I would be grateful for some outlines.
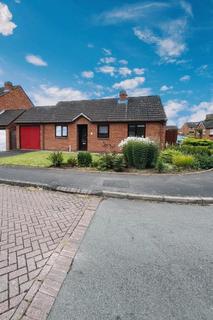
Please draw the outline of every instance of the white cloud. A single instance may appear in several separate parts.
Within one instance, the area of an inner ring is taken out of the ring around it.
[[[191,76],[189,75],[185,75],[183,76],[179,79],[181,82],[185,82],[190,80],[191,78]]]
[[[90,43],[88,43],[87,46],[89,48],[94,48],[94,44]]]
[[[144,68],[134,68],[133,70],[136,75],[140,75],[144,74],[145,70]]]
[[[143,77],[134,77],[136,78],[128,79],[124,80],[118,83],[115,83],[113,86],[114,89],[124,89],[128,90],[129,89],[133,89],[137,88],[137,87],[145,82],[145,78]]]
[[[101,58],[100,60],[102,63],[111,64],[109,63],[114,63],[116,60],[116,58],[112,57],[103,57],[105,58]]]
[[[184,40],[185,34],[185,30],[187,25],[187,21],[184,17],[183,19],[179,18],[181,19],[174,20],[160,25],[160,32],[163,33],[163,36],[159,36],[154,34],[150,29],[146,29],[142,30],[137,27],[133,29],[135,36],[142,41],[148,44],[154,45],[156,49],[156,52],[160,57],[163,61],[170,63],[176,62],[176,59],[182,55],[186,49],[185,38]]]
[[[206,115],[206,114],[210,114],[213,113],[213,101],[209,102],[205,101],[202,102],[197,105],[194,105],[191,110],[191,116],[189,117],[189,121],[200,121],[205,119]]]
[[[104,53],[104,54],[108,55],[112,55],[112,51],[110,49],[102,48],[102,49]]]
[[[2,34],[4,36],[8,36],[13,34],[13,30],[17,27],[16,24],[11,21],[13,17],[13,16],[8,7],[6,4],[0,2],[0,34]]]
[[[120,67],[118,71],[120,75],[124,76],[125,77],[129,75],[131,75],[132,72],[129,68],[125,67]]]
[[[171,86],[163,85],[160,89],[160,91],[165,92],[173,89],[173,86]]]
[[[107,65],[103,65],[105,66],[100,66],[102,67],[97,68],[97,71],[102,73],[105,74],[109,74],[110,76],[114,76],[116,70],[115,67]]]
[[[56,86],[40,85],[40,87],[36,90],[32,92],[31,93],[32,100],[34,101],[35,105],[41,106],[50,105],[54,105],[60,101],[64,101],[77,100],[86,99],[88,98],[87,94],[84,93],[79,90],[72,88],[73,87],[61,88]]]
[[[167,3],[162,1],[161,2],[157,1],[151,1],[153,2],[148,2],[143,4],[137,3],[138,4],[127,5],[121,6],[112,10],[104,12],[98,16],[96,20],[100,23],[103,24],[114,24],[127,21],[132,21],[137,20],[143,17],[143,18],[148,14],[153,13],[154,11],[171,6]]]
[[[124,59],[119,60],[119,63],[125,65],[129,64],[128,63],[128,61]]]
[[[137,89],[128,90],[128,95],[131,96],[148,96],[152,94],[152,92],[151,88],[135,88]]]
[[[184,0],[183,0],[179,2],[181,3],[180,4],[183,9],[189,16],[193,17],[192,7],[190,3]]]
[[[84,71],[81,73],[82,77],[87,78],[89,79],[94,77],[94,72],[92,71]]]
[[[165,111],[167,116],[169,120],[174,119],[178,116],[178,114],[182,111],[187,107],[188,107],[188,104],[186,100],[180,100],[174,99],[176,100],[169,100],[165,105]]]
[[[32,55],[34,54],[29,54],[28,56],[27,54],[25,58],[27,62],[37,66],[47,66],[47,62],[45,62],[40,56]]]

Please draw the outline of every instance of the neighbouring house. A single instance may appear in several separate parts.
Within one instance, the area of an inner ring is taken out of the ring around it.
[[[180,134],[182,134],[185,136],[191,136],[197,138],[203,138],[212,139],[213,141],[213,114],[207,114],[205,120],[197,122],[188,122],[183,125],[180,130]]]
[[[27,109],[34,107],[32,102],[25,92],[22,87],[18,85],[14,86],[11,82],[5,82],[4,87],[0,87],[0,151],[4,151],[7,149],[16,149],[16,127],[13,122]]]
[[[16,125],[17,149],[34,150],[61,150],[68,151],[87,150],[91,152],[103,152],[120,151],[118,144],[124,139],[129,136],[148,137],[157,142],[161,148],[164,147],[165,141],[166,123],[167,119],[160,97],[156,96],[138,97],[128,97],[126,91],[121,91],[119,98],[114,98],[94,100],[88,100],[64,102],[59,102],[56,106],[36,107],[26,111],[15,121]]]
[[[176,144],[177,140],[178,131],[178,127],[173,125],[169,125],[171,126],[166,126],[166,133],[165,140],[166,144],[173,145],[171,144]]]
[[[200,122],[186,122],[186,124],[185,122],[181,128],[180,127],[179,134],[186,136],[194,136],[196,132],[196,128],[199,123]]]
[[[207,113],[206,118],[203,122],[204,128],[205,126],[204,136],[205,138],[209,138],[209,139],[213,140],[213,114],[208,114]]]

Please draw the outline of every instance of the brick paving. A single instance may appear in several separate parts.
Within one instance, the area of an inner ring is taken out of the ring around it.
[[[0,185],[0,320],[39,319],[45,319],[65,278],[84,233],[89,223],[100,200],[92,197],[74,195],[28,188]]]

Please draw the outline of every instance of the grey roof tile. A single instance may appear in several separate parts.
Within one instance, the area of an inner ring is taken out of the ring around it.
[[[34,107],[27,111],[20,117],[16,121],[16,123],[66,123],[74,121],[79,115],[83,114],[93,122],[115,122],[138,121],[166,121],[166,116],[160,97],[156,96],[148,96],[146,97],[132,97],[128,98],[128,105],[123,104],[119,104],[117,98],[93,100],[88,100],[64,102],[59,102],[56,106]]]
[[[18,109],[20,110],[6,110],[2,113],[0,115],[0,125],[1,127],[5,127],[12,123],[15,120],[22,114],[23,114],[24,110],[22,109]]]

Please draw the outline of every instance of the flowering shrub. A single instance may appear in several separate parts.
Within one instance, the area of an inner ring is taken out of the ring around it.
[[[126,163],[127,163],[128,167],[134,167],[138,169],[150,168],[155,166],[157,160],[158,152],[158,147],[155,142],[151,141],[149,138],[129,137],[123,140],[122,140],[119,146],[122,149]]]
[[[118,146],[120,147],[118,148],[122,148],[121,149],[130,142],[136,142],[151,143],[155,143],[147,137],[148,138],[136,137],[129,137],[125,139],[120,142]]]

